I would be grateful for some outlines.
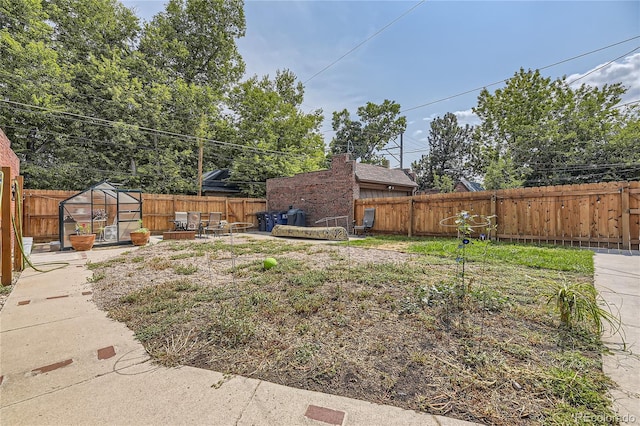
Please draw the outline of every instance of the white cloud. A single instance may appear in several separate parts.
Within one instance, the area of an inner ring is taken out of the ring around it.
[[[477,115],[473,112],[471,108],[467,110],[459,110],[452,113],[457,117],[459,125],[463,126],[466,124],[473,126],[480,124],[480,120]],[[422,121],[430,122],[439,117],[444,116],[444,113],[434,113],[426,117],[422,118]]]
[[[425,121],[430,122],[439,117],[441,115],[437,113],[432,113],[432,114],[428,116],[423,118],[422,120]]]
[[[475,126],[481,124],[481,121],[477,115],[470,109],[466,110],[452,112],[457,117],[459,126],[463,126],[467,124],[471,126]]]
[[[627,88],[627,92],[622,96],[622,103],[640,100],[640,53],[636,53],[609,64],[601,64],[582,74],[573,74],[567,77],[567,82],[572,83],[571,87],[575,89],[584,84],[601,87],[605,84],[609,84],[620,83]]]

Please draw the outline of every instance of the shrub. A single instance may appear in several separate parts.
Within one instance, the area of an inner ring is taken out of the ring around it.
[[[598,295],[594,286],[590,283],[580,282],[567,283],[566,281],[552,283],[548,288],[545,294],[548,303],[553,303],[560,316],[560,321],[562,325],[568,328],[573,328],[579,325],[586,325],[592,327],[600,334],[604,331],[604,324],[607,323],[612,327],[614,331],[618,331],[620,327],[620,320],[610,310],[602,308],[601,303],[608,307],[604,300],[598,299]]]

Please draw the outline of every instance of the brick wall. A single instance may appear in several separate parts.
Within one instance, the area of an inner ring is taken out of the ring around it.
[[[349,154],[342,154],[332,157],[331,170],[325,170],[300,174],[293,177],[268,179],[266,186],[266,193],[269,211],[287,211],[290,206],[301,209],[305,212],[307,226],[325,226],[315,224],[315,221],[326,217],[347,216],[349,225],[353,219],[353,210],[354,200],[359,197],[359,189],[355,177],[355,161],[349,159]],[[346,226],[345,220],[341,220],[337,226]]]
[[[12,171],[11,179],[19,175],[19,167],[20,165],[19,160],[15,153],[12,151],[10,142],[2,130],[0,128],[0,166],[5,167],[11,167]]]
[[[18,158],[11,148],[11,144],[2,129],[0,129],[0,167],[11,167],[11,176],[5,176],[4,178],[12,182],[14,178],[18,176],[20,163]],[[10,207],[12,214],[15,210],[15,202],[12,201]],[[12,224],[10,223],[5,225],[8,226],[12,229],[12,251],[13,249],[13,233]],[[5,224],[0,219],[0,227],[4,228]],[[0,235],[0,245],[1,243],[1,233]],[[3,204],[2,209],[6,208]]]

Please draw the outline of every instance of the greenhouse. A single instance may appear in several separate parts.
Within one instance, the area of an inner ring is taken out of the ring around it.
[[[139,229],[142,217],[142,195],[141,190],[126,190],[117,188],[112,184],[105,181],[91,187],[70,197],[59,204],[59,230],[61,249],[70,249],[72,245],[70,237],[74,235],[95,235],[95,246],[131,243],[130,232]]]

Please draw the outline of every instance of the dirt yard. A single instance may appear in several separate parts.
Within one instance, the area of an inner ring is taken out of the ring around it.
[[[500,425],[561,424],[581,410],[608,410],[598,397],[604,394],[598,342],[587,336],[561,332],[549,305],[541,297],[543,285],[551,280],[591,280],[587,275],[499,264],[467,263],[463,282],[459,263],[453,259],[405,253],[406,245],[396,243],[374,249],[270,239],[258,240],[248,237],[237,237],[232,245],[228,237],[194,242],[165,242],[128,252],[109,261],[93,265],[94,301],[113,318],[126,323],[157,361],[166,365],[188,365],[277,383],[483,423]],[[279,265],[264,271],[263,259],[273,256]],[[577,391],[572,388],[575,381],[589,381]]]

